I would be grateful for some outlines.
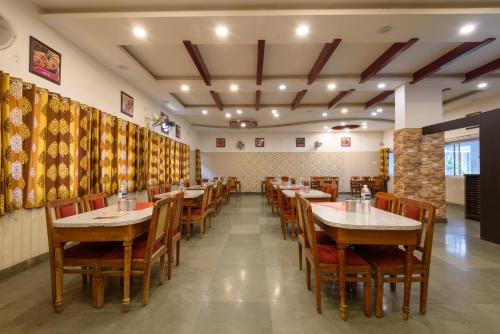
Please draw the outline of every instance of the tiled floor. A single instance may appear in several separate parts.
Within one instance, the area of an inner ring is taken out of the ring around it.
[[[128,314],[121,313],[121,290],[116,281],[106,290],[106,305],[100,311],[91,307],[89,291],[82,289],[79,277],[66,276],[64,293],[65,309],[61,314],[54,313],[51,306],[48,264],[44,263],[8,279],[0,282],[0,333],[115,333],[288,333],[475,333],[500,333],[500,246],[479,240],[479,223],[463,221],[460,207],[449,207],[449,223],[438,225],[435,233],[430,285],[428,312],[424,317],[418,313],[418,286],[413,289],[411,319],[405,323],[401,316],[402,288],[395,293],[385,289],[385,318],[365,318],[362,311],[362,289],[349,297],[349,317],[347,322],[339,320],[337,308],[338,289],[334,286],[326,286],[323,290],[323,315],[315,312],[314,294],[306,289],[304,272],[298,271],[296,242],[280,238],[279,218],[272,216],[260,195],[243,195],[233,200],[214,221],[205,238],[200,240],[197,233],[190,241],[182,240],[181,266],[174,269],[173,279],[162,286],[158,285],[157,275],[152,277],[152,291],[149,305],[143,308],[140,303],[140,280],[136,281],[133,291],[131,308]]]

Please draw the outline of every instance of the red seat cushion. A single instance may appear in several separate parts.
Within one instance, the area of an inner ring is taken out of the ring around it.
[[[326,245],[318,244],[318,255],[321,263],[328,264],[338,264],[338,250],[336,246],[330,245]],[[350,249],[346,249],[346,265],[367,265],[367,262],[357,255],[354,251]]]
[[[75,215],[76,213],[75,205],[73,204],[67,204],[69,205],[60,206],[59,209],[60,217],[63,218]]]
[[[406,252],[398,248],[389,251],[374,253],[366,253],[368,254],[363,253],[363,257],[369,262],[374,264],[378,266],[405,266],[406,262]],[[422,264],[421,260],[414,256],[414,264]]]
[[[404,215],[405,217],[409,218],[420,221],[420,209],[417,207],[409,206],[405,206],[405,210]]]
[[[317,243],[320,244],[327,244],[334,245],[335,243],[335,242],[326,232],[322,230],[323,231],[316,231],[316,235]]]
[[[382,210],[387,211],[389,210],[389,201],[383,198],[379,198],[377,204],[377,208]]]
[[[355,248],[358,253],[363,256],[366,254],[366,255],[373,254],[377,254],[391,252],[398,248],[398,245],[355,245]]]
[[[70,247],[64,250],[64,258],[71,259],[97,259],[101,257],[109,251],[116,246],[116,243],[111,243],[83,242]]]
[[[100,199],[94,199],[92,202],[92,203],[94,210],[96,209],[100,209],[105,207],[105,202],[103,198],[98,198]]]
[[[142,240],[134,244],[132,248],[132,259],[144,259],[145,254],[147,245],[147,240]],[[123,259],[124,254],[122,246],[118,246],[113,249],[105,254],[102,258],[104,260],[118,260]],[[153,245],[153,253],[157,251],[162,245],[161,240],[156,240]]]
[[[292,215],[292,211],[291,208],[286,208],[283,210],[283,214],[286,216],[290,216]]]

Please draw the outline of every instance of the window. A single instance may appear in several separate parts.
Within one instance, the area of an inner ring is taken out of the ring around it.
[[[445,145],[445,176],[462,176],[465,174],[479,174],[480,170],[479,151],[479,142],[478,138],[473,140],[469,140],[450,143]]]
[[[389,177],[390,176],[394,176],[394,153],[392,150],[389,154],[388,172]]]

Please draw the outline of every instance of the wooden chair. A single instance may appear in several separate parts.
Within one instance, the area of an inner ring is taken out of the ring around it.
[[[289,178],[289,176],[281,176],[281,182],[285,182],[284,183],[288,182]]]
[[[212,219],[215,214],[216,210],[215,196],[214,187],[212,184],[211,186],[206,188],[205,191],[209,191],[208,200],[208,202],[206,208],[206,214],[208,218],[208,227],[212,227],[211,226]]]
[[[431,257],[435,214],[435,207],[429,203],[412,199],[400,198],[397,204],[396,213],[419,221],[424,225],[419,235],[419,241],[415,251],[421,254],[420,258],[414,256],[413,261],[412,282],[420,282],[420,313],[425,314],[426,310],[428,287],[429,273]],[[376,317],[383,317],[382,305],[383,303],[383,283],[393,283],[395,291],[395,283],[404,283],[406,264],[406,252],[400,248],[394,248],[381,252],[361,253],[364,259],[370,263],[375,278],[376,292]]]
[[[384,191],[384,179],[381,177],[375,176],[377,177],[373,177],[372,180],[371,184],[372,186],[371,190],[373,194],[378,194],[376,193]]]
[[[382,192],[378,192],[375,196],[375,201],[374,206],[379,209],[389,212],[395,213],[397,208],[398,198],[396,195],[389,193]]]
[[[351,196],[354,197],[359,197],[361,193],[362,185],[363,187],[363,182],[359,180],[351,180]]]
[[[200,225],[200,239],[204,237],[205,232],[205,228],[206,222],[208,215],[207,211],[209,203],[209,198],[211,195],[213,187],[212,185],[208,185],[205,189],[202,199],[201,207],[191,209],[191,215],[188,219],[187,209],[183,211],[182,220],[182,224],[186,224],[188,240],[190,236],[191,224],[194,223]]]
[[[278,204],[280,216],[280,220],[283,239],[286,240],[287,229],[287,225],[290,224],[292,232],[292,240],[294,239],[295,233],[295,223],[296,219],[295,214],[295,210],[287,202],[287,200],[283,193],[281,189],[277,189],[277,194]]]
[[[158,200],[153,197],[156,195],[158,195],[162,193],[162,190],[160,186],[156,185],[154,186],[149,186],[148,189],[148,201],[150,202],[154,202]]]
[[[87,194],[82,197],[83,204],[85,212],[89,211],[93,211],[94,210],[103,208],[108,206],[108,204],[107,197],[105,193],[97,193],[95,194]]]
[[[228,178],[227,185],[228,183],[229,192],[233,192],[240,193],[241,191],[241,184],[237,179],[237,178],[233,176],[229,176]]]
[[[227,204],[229,203],[229,199],[230,195],[228,186],[227,182],[221,184],[222,188],[222,202],[223,204]]]
[[[329,245],[319,244],[316,237],[315,228],[315,223],[313,218],[311,204],[305,199],[299,196],[300,205],[304,222],[305,247],[306,267],[306,282],[308,290],[311,290],[311,271],[314,271],[316,299],[316,308],[318,313],[322,313],[321,306],[321,281],[338,281],[338,251],[335,245]],[[371,270],[369,264],[348,247],[345,251],[346,255],[346,262],[345,269],[347,282],[363,282],[364,288],[364,312],[367,317],[371,316]]]
[[[277,211],[279,207],[279,202],[278,195],[279,189],[277,188],[275,189],[271,182],[268,182],[266,186],[266,190],[267,188],[269,193],[269,204],[271,205],[272,213],[273,217],[275,213],[275,206]]]
[[[161,285],[163,283],[165,271],[165,259],[168,249],[168,233],[170,229],[172,198],[164,198],[155,202],[146,240],[140,240],[132,245],[132,252],[131,275],[136,276],[143,276],[142,297],[142,304],[147,306],[149,295],[149,288],[152,265],[157,262],[160,262],[160,271],[159,280]],[[104,255],[100,258],[98,270],[96,271],[95,282],[99,291],[99,298],[103,298],[104,295],[103,290],[102,277],[111,276],[123,276],[124,258],[123,247],[116,247]]]
[[[176,266],[179,266],[180,260],[180,251],[181,229],[181,225],[183,209],[184,193],[182,192],[178,192],[172,197],[171,220],[168,235],[167,248],[167,254],[168,258],[167,263],[167,276],[169,281],[171,278],[171,270],[173,259],[173,246],[175,243],[176,249]]]
[[[296,194],[295,200],[296,204],[297,224],[297,229],[298,233],[297,236],[299,256],[299,270],[302,270],[302,258],[303,250],[305,247],[305,237],[304,233],[305,229],[304,220],[301,206],[301,202],[299,199],[300,195]],[[318,244],[329,244],[334,245],[335,241],[323,230],[320,229],[315,231]]]
[[[55,292],[56,287],[55,282],[55,272],[56,266],[63,265],[63,274],[80,274],[82,277],[82,284],[86,286],[88,278],[93,276],[98,265],[99,258],[115,245],[111,243],[80,243],[63,248],[63,264],[55,264],[55,244],[53,241],[54,230],[53,221],[59,219],[75,215],[82,212],[80,199],[76,198],[70,198],[51,201],[46,204],[45,209],[46,222],[47,228],[51,282],[52,294],[53,302],[55,302]],[[95,286],[92,284],[92,291],[94,298],[96,295]]]
[[[369,176],[362,176],[361,180],[366,184],[371,182],[371,177]]]
[[[361,180],[361,177],[357,176],[351,176],[351,181],[357,181]]]
[[[338,197],[338,192],[336,187],[331,185],[324,185],[321,189],[321,191],[327,193],[331,195],[330,201],[332,202],[336,202]]]
[[[217,184],[217,187],[215,191],[214,200],[215,211],[215,215],[218,215],[221,211],[223,199],[223,183],[220,181],[219,181],[215,184]]]
[[[171,191],[171,185],[169,184],[162,184],[161,186],[160,184],[160,189],[161,193],[166,193]],[[189,185],[185,183],[185,186],[188,187],[189,187]]]

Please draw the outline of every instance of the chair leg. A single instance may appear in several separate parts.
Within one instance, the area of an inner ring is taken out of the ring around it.
[[[364,299],[364,310],[365,316],[370,317],[371,317],[372,313],[371,304],[371,272],[367,272],[365,280],[363,285]]]
[[[321,281],[320,274],[319,270],[315,268],[315,286],[316,302],[316,306],[317,312],[321,314],[322,313],[321,304]]]
[[[291,223],[291,240],[295,240],[295,222],[293,220],[289,223]]]
[[[420,284],[420,313],[425,315],[426,311],[427,300],[428,290],[428,273],[426,273],[421,276],[423,276],[423,280]]]
[[[298,243],[298,247],[299,257],[299,270],[303,271],[302,270],[302,246],[299,241]]]
[[[84,273],[86,274],[81,274],[82,286],[85,289],[87,287],[88,279],[88,274]],[[85,266],[83,267],[82,268],[82,269],[86,269],[87,271],[87,267]]]
[[[205,231],[205,218],[202,218],[200,222],[200,239],[203,239]]]
[[[396,291],[396,283],[390,283],[391,292],[392,290],[393,292]],[[395,275],[390,275],[391,278],[395,278],[397,276]]]
[[[143,288],[142,301],[142,305],[144,306],[148,304],[149,294],[150,273],[151,269],[151,264],[147,264],[144,270],[143,285],[142,290]]]
[[[311,265],[307,257],[306,258],[306,286],[308,290],[311,290]]]
[[[286,228],[286,222],[282,219],[280,219],[281,227],[282,232],[283,240],[286,240],[287,229]]]
[[[380,317],[379,318],[383,317],[382,305],[383,303],[383,274],[381,270],[378,270],[376,274],[375,284],[376,286],[376,317]]]
[[[166,254],[163,254],[160,258],[160,266],[159,281],[160,285],[162,285],[164,280],[165,272],[165,260]]]
[[[275,214],[274,205],[275,204],[271,203],[272,214],[274,217]]]
[[[92,276],[92,287],[93,297],[94,303],[96,308],[102,308],[104,304],[104,288],[103,279],[100,268],[97,264],[94,269],[94,273]]]

